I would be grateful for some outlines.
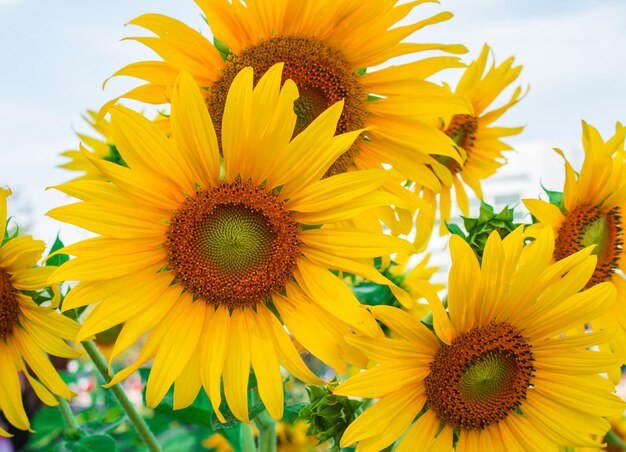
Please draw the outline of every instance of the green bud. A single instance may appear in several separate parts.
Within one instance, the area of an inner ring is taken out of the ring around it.
[[[356,411],[362,403],[361,401],[351,400],[344,396],[335,396],[327,387],[321,386],[307,386],[307,391],[309,396],[310,404],[304,407],[300,412],[300,418],[306,421],[309,425],[306,435],[316,435],[320,444],[332,438],[335,445],[339,445],[339,441],[345,430],[356,417]]]

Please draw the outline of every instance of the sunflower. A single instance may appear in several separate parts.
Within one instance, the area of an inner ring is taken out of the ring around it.
[[[612,353],[592,349],[608,339],[608,331],[572,333],[572,327],[606,313],[614,302],[615,290],[610,283],[602,283],[581,292],[593,272],[596,260],[589,247],[557,263],[551,263],[555,235],[546,228],[531,246],[524,247],[522,231],[519,227],[502,241],[496,231],[489,236],[481,268],[469,245],[458,236],[451,236],[450,243],[453,265],[449,274],[448,313],[441,303],[432,303],[434,334],[414,317],[392,307],[373,307],[373,314],[398,334],[402,339],[354,337],[348,339],[379,365],[347,380],[336,389],[335,394],[377,398],[381,399],[356,419],[343,434],[341,447],[359,441],[360,451],[380,450],[402,437],[395,451],[452,450],[455,443],[458,451],[493,450],[522,451],[527,450],[558,451],[561,446],[600,446],[593,437],[601,438],[610,426],[603,417],[622,413],[625,404],[613,393],[614,386],[601,374],[620,362],[619,357]]]
[[[586,287],[591,287],[602,282],[611,281],[617,289],[617,302],[612,310],[606,315],[595,321],[592,325],[601,328],[614,327],[618,332],[611,344],[614,349],[626,356],[626,282],[622,272],[626,271],[626,260],[624,256],[623,220],[622,215],[626,208],[626,154],[624,147],[626,128],[618,123],[615,134],[605,142],[596,129],[583,121],[583,144],[585,156],[580,173],[576,173],[561,151],[557,150],[565,159],[565,181],[561,201],[558,206],[544,201],[533,199],[523,199],[524,204],[540,224],[531,227],[535,231],[546,227],[555,231],[556,243],[553,256],[554,260],[562,259],[589,245],[596,245],[593,252],[597,257],[597,264],[594,272]]]
[[[303,381],[320,382],[304,365],[276,313],[301,345],[341,372],[354,355],[342,336],[353,330],[374,335],[381,334],[375,319],[358,302],[344,282],[328,269],[350,272],[389,286],[404,304],[411,305],[410,296],[374,270],[371,258],[396,250],[411,250],[411,244],[398,238],[354,230],[325,227],[372,207],[397,202],[396,198],[377,190],[388,177],[383,170],[358,171],[322,178],[337,157],[349,147],[361,131],[333,136],[343,103],[334,104],[292,140],[297,118],[292,106],[299,93],[294,82],[287,80],[281,88],[282,64],[277,64],[265,73],[253,90],[253,68],[246,68],[234,79],[226,104],[221,131],[223,158],[222,165],[215,130],[199,89],[190,75],[183,72],[174,88],[171,117],[172,134],[169,138],[143,116],[120,106],[111,111],[112,136],[129,168],[88,157],[112,183],[94,183],[87,190],[68,184],[58,187],[85,201],[55,209],[48,214],[101,235],[67,247],[63,251],[76,257],[57,269],[51,280],[82,280],[65,299],[64,310],[96,303],[79,332],[79,339],[125,322],[112,353],[113,358],[148,331],[149,335],[137,362],[114,377],[116,383],[154,356],[146,394],[148,406],[156,406],[174,382],[175,408],[190,405],[203,385],[220,419],[220,377],[224,384],[224,396],[234,416],[248,422],[247,383],[250,364],[254,368],[262,401],[276,420],[282,416],[283,400],[279,363]]]
[[[465,216],[469,215],[468,197],[464,185],[469,186],[478,198],[482,198],[481,181],[493,175],[505,161],[502,152],[511,149],[501,138],[519,134],[524,127],[495,127],[491,124],[499,119],[506,111],[522,99],[522,87],[517,87],[505,104],[497,108],[486,111],[505,89],[515,81],[521,72],[521,66],[514,66],[514,58],[510,57],[497,67],[494,63],[485,73],[490,49],[485,44],[479,57],[468,66],[456,87],[455,94],[467,100],[471,109],[468,114],[456,114],[444,118],[442,125],[444,132],[455,141],[461,153],[459,160],[444,156],[436,156],[433,170],[441,180],[442,186],[439,195],[439,207],[441,220],[440,233],[447,233],[446,224],[450,219],[451,209],[451,191],[454,190],[459,207]],[[426,187],[425,196],[434,207],[436,203],[436,192]],[[432,224],[434,217],[427,221]]]
[[[458,160],[452,140],[436,127],[438,116],[467,110],[467,104],[442,87],[425,80],[443,69],[463,66],[456,57],[436,56],[378,70],[370,70],[396,57],[434,50],[462,54],[467,50],[461,45],[426,44],[402,41],[413,33],[427,26],[447,20],[453,16],[448,12],[398,26],[422,0],[397,5],[397,0],[322,0],[309,2],[282,0],[227,1],[223,0],[195,0],[205,15],[216,45],[212,44],[197,31],[172,18],[156,14],[143,15],[129,22],[155,33],[158,37],[137,37],[129,38],[144,44],[156,52],[164,60],[132,63],[114,74],[136,77],[147,82],[122,96],[154,104],[170,102],[174,79],[181,70],[190,72],[203,93],[218,135],[229,88],[238,72],[249,65],[255,69],[255,82],[275,63],[284,62],[283,80],[293,79],[301,92],[294,106],[297,118],[294,134],[300,133],[316,117],[337,101],[344,100],[345,104],[337,126],[337,134],[372,127],[338,158],[327,170],[328,175],[341,173],[353,168],[379,168],[382,161],[404,172],[404,179],[420,180],[435,191],[440,185],[428,166],[430,152]]]
[[[58,402],[53,394],[68,399],[74,395],[62,380],[48,359],[46,353],[67,358],[72,358],[81,355],[65,343],[64,339],[74,340],[78,331],[78,324],[68,318],[61,315],[53,309],[37,305],[31,297],[46,286],[46,281],[55,267],[36,267],[36,262],[40,260],[45,247],[42,241],[34,240],[29,236],[10,236],[6,231],[7,217],[6,198],[12,193],[8,190],[0,189],[0,222],[1,228],[0,238],[5,237],[0,242],[0,367],[1,371],[0,398],[0,409],[10,424],[21,430],[30,430],[30,423],[23,406],[20,382],[18,373],[22,372],[41,401],[48,405],[57,405]],[[12,436],[0,427],[0,436]]]

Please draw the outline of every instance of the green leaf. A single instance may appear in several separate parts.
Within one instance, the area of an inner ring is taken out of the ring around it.
[[[185,428],[175,428],[173,429],[168,429],[158,436],[158,441],[164,452],[172,451],[171,452],[185,451],[198,450],[197,446],[198,446],[196,438]],[[206,437],[210,436],[210,432],[207,432]]]
[[[30,449],[37,449],[46,448],[62,436],[65,428],[65,424],[56,407],[45,407],[36,412],[31,420],[33,432],[30,437],[28,445]]]
[[[58,254],[45,261],[45,266],[59,266],[69,260],[69,255],[65,254]],[[63,248],[64,246],[63,242],[60,239],[59,234],[57,234],[55,241],[52,246],[50,253],[51,254]]]
[[[117,445],[115,440],[111,436],[104,434],[98,434],[84,437],[78,441],[74,442],[66,442],[64,445],[67,450],[85,452],[117,452]]]

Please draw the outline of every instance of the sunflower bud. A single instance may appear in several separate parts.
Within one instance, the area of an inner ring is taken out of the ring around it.
[[[507,206],[498,213],[495,213],[493,207],[485,202],[481,202],[480,211],[478,218],[462,217],[467,236],[457,224],[447,224],[448,230],[453,234],[458,235],[464,239],[471,247],[480,261],[488,238],[492,231],[497,231],[502,239],[520,225],[514,222],[514,209]]]
[[[356,416],[356,411],[363,402],[346,398],[348,397],[334,395],[327,387],[317,386],[307,386],[307,391],[309,396],[310,404],[303,408],[300,413],[300,418],[306,421],[309,425],[306,435],[316,435],[320,444],[332,438],[335,444],[339,445],[339,440],[346,429]]]

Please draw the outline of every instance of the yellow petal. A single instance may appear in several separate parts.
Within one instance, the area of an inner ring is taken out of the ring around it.
[[[31,427],[29,421],[23,406],[20,384],[16,367],[5,343],[0,344],[0,345],[0,367],[2,370],[2,377],[0,380],[0,407],[9,422],[16,427],[22,430],[27,430]]]
[[[271,331],[276,345],[277,356],[281,364],[290,374],[303,381],[310,384],[321,385],[325,383],[315,375],[311,371],[305,364],[285,330],[276,317],[266,308],[257,309],[257,313],[259,321],[264,323],[266,331]]]
[[[68,399],[72,398],[72,393],[60,377],[55,369],[50,362],[47,357],[29,337],[18,328],[13,331],[13,339],[17,348],[18,352],[22,355],[29,366],[42,383],[52,392],[58,395]]]
[[[6,229],[7,215],[7,205],[6,201],[7,197],[12,194],[11,190],[7,189],[0,188],[0,232],[4,238],[4,233]]]
[[[152,408],[158,405],[169,389],[174,381],[184,369],[192,355],[196,352],[196,347],[203,327],[205,303],[199,302],[192,302],[190,296],[185,300],[186,308],[176,319],[171,319],[172,323],[166,338],[161,345],[155,357],[147,384],[146,395],[146,404]]]
[[[376,446],[372,445],[371,450],[379,450],[389,445],[400,436],[420,410],[425,400],[423,395],[407,393],[400,391],[383,398],[360,415],[345,431],[340,442],[341,447],[346,447],[358,441],[362,441],[371,438],[375,438]]]
[[[439,429],[440,423],[436,416],[432,410],[428,410],[421,416],[417,420],[402,439],[395,449],[396,452],[413,452],[417,450],[421,450],[428,451],[433,443]]]
[[[371,314],[360,304],[347,286],[335,276],[327,270],[316,266],[306,259],[300,257],[297,261],[298,271],[293,273],[299,284],[311,298],[331,314],[364,333],[373,336],[380,335],[380,330]]]
[[[258,389],[260,397],[271,416],[277,421],[281,419],[283,415],[284,397],[282,381],[279,364],[275,349],[275,346],[271,336],[271,331],[266,330],[263,322],[258,321],[258,315],[251,310],[245,312],[250,338],[250,348],[251,362],[258,384]]]
[[[224,386],[224,394],[233,415],[243,422],[249,423],[248,410],[248,399],[247,395],[249,374],[250,370],[250,335],[245,316],[241,310],[235,309],[231,316],[231,327],[229,343],[229,352],[226,358],[223,374]]]
[[[187,364],[181,373],[176,379],[174,386],[173,407],[176,410],[186,408],[194,402],[202,385],[200,377],[199,362],[200,361],[199,354],[200,353],[194,352],[190,358]]]
[[[202,347],[201,355],[200,370],[201,379],[204,387],[210,399],[214,411],[221,422],[226,422],[219,409],[221,401],[221,378],[227,354],[230,348],[231,326],[231,318],[227,308],[221,307],[214,312],[206,329],[201,343]]]
[[[0,267],[4,268],[10,273],[27,268],[33,267],[41,257],[45,247],[45,242],[38,240],[33,240],[31,236],[20,236],[6,241],[0,250]]]
[[[554,228],[559,228],[564,218],[564,217],[558,207],[550,203],[535,199],[524,199],[523,202],[532,215],[536,217],[538,221]]]
[[[220,173],[220,158],[216,134],[204,100],[195,82],[188,73],[183,72],[179,77],[173,91],[171,119],[172,131],[182,158],[186,159],[188,167],[194,176],[194,181],[202,185],[218,185]]]

